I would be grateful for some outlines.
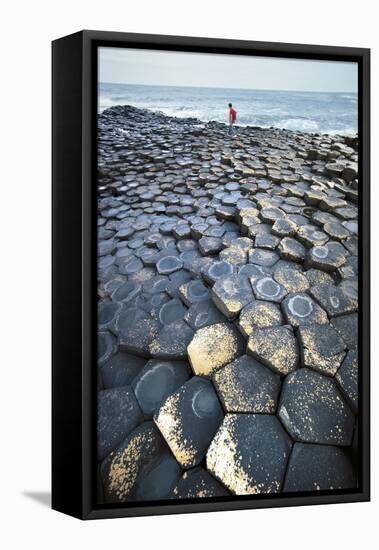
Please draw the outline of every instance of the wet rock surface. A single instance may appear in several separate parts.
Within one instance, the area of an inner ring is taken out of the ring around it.
[[[358,203],[357,139],[254,127],[238,128],[237,138],[229,138],[224,124],[176,118],[121,105],[99,114],[98,201],[98,289],[99,455],[103,500],[113,503],[172,498],[215,498],[233,494],[318,490],[355,487],[355,473],[348,460],[357,410],[357,253]]]

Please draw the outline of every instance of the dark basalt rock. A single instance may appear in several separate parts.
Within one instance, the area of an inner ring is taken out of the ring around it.
[[[199,241],[199,247],[200,251],[204,256],[217,254],[223,247],[222,241],[220,238],[214,237],[202,237]]]
[[[128,281],[115,289],[111,297],[113,302],[124,302],[122,303],[130,302],[140,293],[142,288],[140,283],[132,282]]]
[[[306,293],[294,293],[288,295],[283,301],[281,305],[283,313],[288,324],[292,325],[294,327],[298,327],[305,324],[328,324],[328,317],[325,311]]]
[[[223,412],[211,382],[196,376],[187,382],[166,400],[154,418],[155,422],[170,448],[176,459],[183,468],[188,468],[198,465],[202,459],[223,418]]]
[[[234,495],[244,495],[264,493],[276,493],[280,491],[284,477],[287,463],[292,444],[291,440],[281,426],[280,422],[274,415],[258,414],[228,414],[212,442],[207,453],[207,469],[229,489]]]
[[[225,411],[229,413],[275,413],[280,385],[280,378],[269,369],[251,357],[244,355],[217,371],[213,376],[213,380],[218,394]]]
[[[254,298],[251,286],[247,278],[240,275],[223,276],[219,278],[214,285],[211,291],[211,297],[218,309],[229,319],[234,319],[239,313],[244,306],[251,302]]]
[[[291,328],[287,326],[272,326],[274,327],[260,328],[255,329],[249,338],[247,350],[251,355],[264,364],[269,367],[275,372],[282,375],[286,375],[297,368],[299,359],[299,351],[297,341]]]
[[[130,502],[142,500],[151,500],[168,498],[179,479],[181,470],[168,448],[157,427],[150,421],[142,424],[131,433],[110,456],[105,459],[101,465],[101,475],[103,482],[105,502],[110,503]]]
[[[97,438],[98,460],[101,460],[113,450],[143,419],[142,413],[132,390],[128,385],[120,388],[114,388],[101,391],[98,394]]]
[[[255,264],[259,266],[270,267],[276,263],[279,259],[279,255],[273,251],[256,248],[249,251],[249,263]]]
[[[354,314],[343,315],[338,317],[333,317],[330,324],[335,328],[342,338],[349,349],[355,349],[358,344],[358,314],[354,313]]]
[[[187,348],[191,341],[193,335],[193,331],[189,325],[183,320],[177,320],[167,325],[163,326],[153,338],[149,344],[149,351],[151,356],[164,359],[186,359],[187,355]]]
[[[174,256],[166,256],[162,258],[157,262],[157,270],[159,274],[163,275],[167,275],[179,270],[183,267],[183,262],[178,258]]]
[[[207,300],[193,304],[187,311],[184,318],[186,322],[190,325],[193,330],[195,330],[214,324],[219,323],[224,321],[224,317],[222,313],[217,309],[211,300]]]
[[[184,284],[179,287],[179,291],[180,297],[189,308],[192,304],[199,302],[209,299],[209,289],[205,286],[201,280],[197,279]]]
[[[358,413],[358,354],[356,350],[353,350],[348,352],[335,377],[336,381],[344,396],[355,413]]]
[[[183,474],[178,483],[173,490],[172,494],[172,498],[177,499],[200,498],[213,498],[217,497],[228,496],[229,492],[212,476],[204,468],[196,467],[183,473]]]
[[[284,492],[316,491],[323,490],[350,489],[356,488],[356,477],[350,460],[344,451],[337,447],[329,445],[318,445],[310,444],[296,443],[293,447],[289,462],[283,489]]]
[[[133,380],[132,387],[141,409],[147,418],[152,418],[154,414],[169,395],[175,391],[191,377],[191,369],[188,363],[181,361],[170,361],[150,360]]]
[[[187,310],[179,299],[173,299],[168,301],[160,308],[159,313],[159,319],[162,324],[168,325],[175,321],[179,321],[183,319]]]
[[[304,246],[299,242],[295,239],[290,237],[284,237],[280,242],[278,246],[278,251],[281,257],[285,259],[300,263],[304,262],[306,252]]]
[[[285,288],[287,293],[299,293],[304,292],[308,290],[310,285],[305,275],[301,272],[297,270],[284,266],[278,266],[275,270],[273,276],[276,281]]]
[[[354,416],[332,379],[305,368],[302,368],[288,375],[284,381],[278,411],[278,415],[286,429],[293,439],[298,441],[323,444],[345,446],[351,445],[354,425]]]
[[[352,297],[343,289],[331,284],[322,284],[311,287],[310,292],[314,299],[318,301],[328,314],[331,317],[357,311],[358,305],[358,301],[356,297]]]
[[[253,333],[256,328],[263,328],[273,326],[279,326],[283,323],[283,318],[279,307],[271,302],[255,300],[243,308],[238,319],[238,327],[244,335],[248,337]]]
[[[202,275],[204,279],[208,284],[213,285],[219,278],[235,274],[236,269],[234,265],[225,261],[217,261],[212,263],[204,269],[202,271]]]
[[[298,333],[301,350],[302,363],[304,367],[310,368],[320,372],[322,374],[333,376],[335,375],[345,357],[345,345],[343,341],[336,331],[329,325],[306,325],[299,328]]]
[[[284,287],[272,278],[273,277],[267,276],[269,277],[262,277],[254,281],[254,279],[251,281],[255,296],[257,300],[266,300],[271,302],[280,303],[286,295],[287,293]]]
[[[105,389],[130,385],[132,381],[142,369],[146,362],[146,359],[123,352],[118,352],[109,359],[100,369],[103,386]]]
[[[99,367],[103,365],[112,355],[116,353],[117,349],[117,345],[116,338],[110,332],[106,331],[100,331],[97,338],[98,364]]]
[[[158,334],[161,327],[160,323],[153,319],[142,319],[137,321],[131,326],[122,332],[120,334],[120,349],[144,357],[150,357],[150,350],[149,348],[151,343]]]

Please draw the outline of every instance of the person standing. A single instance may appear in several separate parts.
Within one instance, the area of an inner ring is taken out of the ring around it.
[[[229,135],[233,136],[235,134],[235,130],[234,125],[236,121],[237,117],[237,112],[233,107],[232,103],[230,103],[228,104],[229,108]]]

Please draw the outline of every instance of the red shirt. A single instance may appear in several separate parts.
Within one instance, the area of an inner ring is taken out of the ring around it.
[[[230,116],[232,121],[235,122],[237,117],[237,112],[234,108],[230,108]]]

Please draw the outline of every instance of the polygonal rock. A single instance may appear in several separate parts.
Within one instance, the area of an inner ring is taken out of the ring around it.
[[[201,253],[206,256],[207,255],[213,255],[218,253],[223,247],[222,241],[220,238],[214,237],[203,237],[198,241],[199,243],[199,248]]]
[[[290,324],[295,327],[311,323],[324,324],[328,323],[328,318],[326,313],[307,293],[295,293],[287,296],[283,301],[281,305],[283,312],[288,324]]]
[[[130,502],[144,500],[151,500],[168,498],[179,479],[181,471],[180,467],[170,452],[157,427],[151,422],[145,422],[135,429],[107,459],[101,464],[101,474],[106,502],[111,503]]]
[[[106,331],[99,331],[97,337],[97,346],[98,358],[97,362],[99,367],[103,365],[111,356],[117,352],[117,342],[115,337],[110,332]]]
[[[334,271],[346,263],[346,256],[341,249],[332,246],[334,243],[328,243],[323,246],[315,246],[309,250],[307,258],[307,263],[309,267],[313,267],[330,272]]]
[[[358,411],[358,355],[356,349],[348,352],[344,360],[335,377],[338,385],[352,409],[356,412]]]
[[[155,422],[170,448],[176,459],[183,468],[190,468],[198,464],[202,459],[212,439],[223,419],[223,412],[211,382],[202,378],[195,376],[183,385],[165,401],[154,418]]]
[[[192,367],[195,374],[205,376],[210,375],[218,369],[231,362],[243,353],[244,344],[241,336],[232,324],[222,323],[218,323],[197,330],[187,350],[189,359]]]
[[[100,302],[98,306],[98,313],[97,317],[98,321],[98,328],[104,330],[111,327],[111,326],[121,309],[122,305],[121,303],[113,302]]]
[[[305,326],[300,326],[298,333],[299,339],[303,366],[313,369],[327,375],[334,376],[341,364],[345,356],[345,344],[336,331],[329,325],[307,325]]]
[[[329,445],[319,445],[299,443],[294,444],[289,461],[283,491],[290,492],[328,490],[345,489],[352,489],[356,487],[356,477],[350,460],[343,450],[337,447]]]
[[[239,275],[232,275],[230,276],[222,277],[217,280],[211,291],[212,298],[215,304],[222,313],[229,319],[233,319],[238,315],[242,308],[254,299],[251,286],[247,278]]]
[[[278,250],[282,258],[290,260],[296,262],[301,263],[304,261],[306,252],[304,246],[295,239],[290,237],[284,237],[280,242],[278,246]]]
[[[151,343],[157,335],[161,326],[159,322],[153,319],[142,319],[135,322],[135,324],[129,327],[124,331],[120,333],[120,350],[146,357],[150,357],[150,352],[149,347]]]
[[[149,349],[151,356],[164,359],[186,359],[187,355],[187,348],[193,336],[193,331],[189,325],[183,320],[174,321],[168,325],[163,326],[150,342]]]
[[[232,245],[222,250],[219,255],[220,260],[231,264],[235,266],[246,264],[247,258],[247,254],[246,250],[240,247]]]
[[[174,256],[165,256],[158,261],[156,265],[158,273],[162,275],[167,275],[179,270],[183,267],[183,263],[178,257]]]
[[[275,250],[275,249],[278,245],[280,241],[281,240],[277,237],[271,234],[259,234],[255,239],[255,247],[260,248],[262,248],[270,250]]]
[[[290,439],[274,415],[252,414],[228,414],[212,442],[207,453],[207,469],[229,489],[234,495],[244,495],[264,493],[276,493],[280,491],[292,443]]]
[[[179,299],[173,299],[168,301],[160,308],[159,313],[159,319],[162,324],[168,325],[175,321],[179,321],[183,319],[185,314],[187,310]]]
[[[275,252],[269,250],[254,248],[249,251],[249,262],[256,265],[260,266],[269,267],[275,264],[279,259],[279,255]]]
[[[269,369],[251,357],[244,355],[217,371],[213,376],[213,380],[218,394],[225,410],[229,413],[233,412],[236,413],[244,412],[255,413],[275,413],[280,384],[280,378]]]
[[[321,231],[317,228],[319,227],[309,224],[303,226],[299,229],[297,237],[301,243],[308,247],[317,246],[321,246],[325,244],[329,239],[328,235]]]
[[[202,275],[206,281],[212,286],[220,277],[232,275],[235,271],[235,266],[225,261],[217,261],[212,263],[203,270],[202,271]]]
[[[281,218],[277,219],[272,227],[272,233],[280,237],[291,237],[295,236],[299,228],[299,227],[295,222],[290,219],[286,217]]]
[[[130,384],[135,377],[141,370],[146,363],[146,359],[123,352],[119,352],[114,355],[100,368],[102,381],[105,389],[130,385]]]
[[[253,278],[251,281],[255,296],[259,300],[266,300],[272,302],[280,303],[286,295],[287,293],[284,287],[281,285],[270,276],[262,277],[254,281]]]
[[[101,460],[113,450],[126,436],[131,431],[143,420],[141,410],[130,386],[124,386],[124,387],[109,389],[98,392],[97,438],[98,459]]]
[[[356,349],[358,342],[358,313],[344,315],[332,318],[330,324],[335,328],[342,338],[349,349]]]
[[[228,491],[212,476],[203,468],[199,467],[195,467],[195,468],[185,471],[173,491],[171,497],[175,499],[202,498],[206,497],[208,498],[212,498],[229,495]]]
[[[166,398],[175,391],[188,380],[192,373],[189,364],[183,361],[172,361],[150,360],[134,379],[132,385],[136,397],[141,409],[146,417],[151,418]]]
[[[283,318],[280,310],[278,306],[271,302],[255,300],[243,308],[238,319],[238,325],[242,333],[246,336],[250,336],[256,328],[263,328],[273,326],[278,326],[282,324]]]
[[[337,389],[332,379],[306,368],[302,368],[288,375],[283,384],[278,413],[280,419],[292,438],[298,441],[313,443],[347,446],[351,444],[354,426],[354,416]]]
[[[214,324],[222,322],[225,320],[223,314],[219,311],[211,300],[207,300],[192,305],[187,311],[185,315],[185,321],[190,325],[193,330],[195,330]]]
[[[299,271],[286,267],[277,267],[274,272],[273,276],[276,281],[284,287],[287,293],[304,292],[308,290],[310,285],[305,275]]]
[[[194,303],[209,299],[209,289],[205,286],[201,280],[196,279],[188,282],[180,286],[179,291],[180,296],[184,303],[189,307]]]
[[[248,343],[248,352],[261,362],[271,368],[273,371],[283,375],[286,375],[297,368],[299,353],[297,341],[291,328],[286,326],[274,327],[256,329],[250,337]]]
[[[350,295],[342,288],[331,284],[322,284],[311,287],[310,292],[313,297],[319,302],[326,311],[330,317],[353,312],[357,310],[358,306],[358,302],[357,298]]]

